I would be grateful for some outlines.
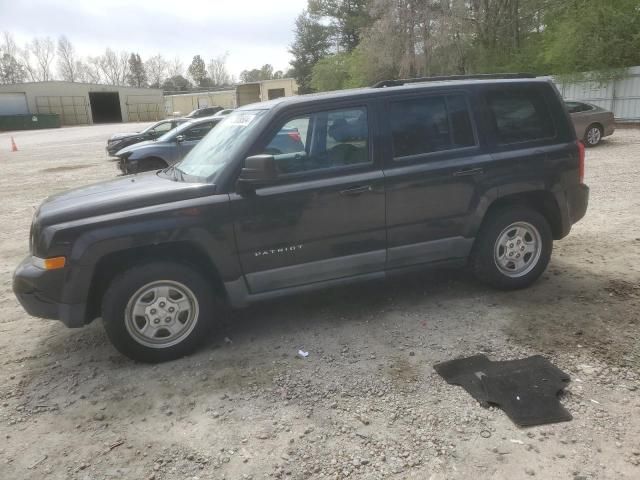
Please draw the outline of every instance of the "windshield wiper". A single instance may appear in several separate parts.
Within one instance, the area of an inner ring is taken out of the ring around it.
[[[172,165],[162,170],[162,174],[163,173],[169,176],[170,175],[173,181],[184,181],[184,178],[185,172],[180,169],[175,165]]]

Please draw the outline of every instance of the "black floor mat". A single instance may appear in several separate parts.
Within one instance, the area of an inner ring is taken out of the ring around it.
[[[523,359],[493,362],[483,355],[479,355],[440,363],[433,367],[449,384],[460,385],[485,407],[494,404],[498,406],[510,417],[513,422],[521,426],[530,426],[571,420],[572,416],[558,401],[557,395],[570,382],[570,377],[541,356],[534,356]]]

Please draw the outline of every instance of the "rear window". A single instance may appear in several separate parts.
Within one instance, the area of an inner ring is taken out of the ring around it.
[[[555,137],[554,123],[542,93],[531,89],[511,90],[495,91],[487,93],[487,101],[495,123],[499,143],[506,144],[525,142]]]
[[[390,119],[393,142],[394,158],[399,158],[467,147],[475,146],[475,139],[466,100],[463,95],[442,95],[392,102],[390,106]]]
[[[566,102],[567,110],[568,108],[569,113],[578,113],[592,110],[593,108],[592,106],[584,103],[576,102]]]

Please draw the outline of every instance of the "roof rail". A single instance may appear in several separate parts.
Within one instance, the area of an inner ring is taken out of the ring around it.
[[[435,76],[393,80],[385,80],[378,82],[371,87],[374,88],[380,88],[398,86],[412,83],[416,83],[451,80],[478,80],[501,79],[517,79],[536,78],[536,74],[526,73],[504,73],[500,74],[485,74],[463,75]]]

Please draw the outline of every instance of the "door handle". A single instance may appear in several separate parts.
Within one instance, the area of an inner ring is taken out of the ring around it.
[[[340,194],[343,195],[348,196],[359,195],[373,190],[371,185],[367,185],[365,186],[356,186],[340,191]]]
[[[484,172],[482,168],[470,168],[472,169],[467,169],[459,170],[453,173],[453,176],[470,176],[483,174]]]

